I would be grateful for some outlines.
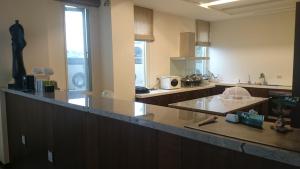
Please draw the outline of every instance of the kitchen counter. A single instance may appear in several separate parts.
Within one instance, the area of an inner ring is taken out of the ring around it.
[[[190,91],[194,91],[204,89],[208,89],[213,88],[219,85],[220,86],[226,86],[231,87],[236,86],[252,88],[272,89],[277,90],[292,90],[292,86],[287,86],[273,85],[275,86],[269,85],[257,85],[241,84],[223,83],[210,83],[210,84],[197,87],[184,88],[184,87],[178,89],[168,90],[159,89],[150,91],[150,93],[144,94],[135,94],[136,98],[148,98],[158,96],[166,95],[170,94],[186,92]]]
[[[262,104],[267,101],[268,101],[268,98],[252,97],[239,100],[237,99],[225,99],[220,96],[222,95],[213,95],[215,96],[211,96],[197,99],[180,102],[168,105],[170,106],[168,107],[183,109],[192,111],[203,112],[213,114],[221,115],[225,116],[228,113],[234,112],[239,110],[243,110],[243,109],[252,107],[256,105]]]
[[[197,87],[183,87],[178,89],[168,90],[159,89],[155,90],[151,90],[150,93],[142,94],[135,94],[136,98],[146,98],[158,96],[172,94],[186,92],[198,90],[214,88],[215,86],[215,84],[207,84],[209,85],[205,85]]]
[[[254,88],[270,89],[279,90],[292,90],[292,86],[288,86],[276,85],[260,85],[241,83],[237,84],[227,83],[217,83],[214,85],[225,86],[230,86],[228,87],[235,86],[243,87]]]
[[[270,129],[271,123],[265,121],[263,130],[255,129],[244,125],[227,123],[223,117],[219,117],[216,123],[200,127],[199,130],[194,130],[183,127],[188,124],[196,123],[210,116],[210,115],[199,112],[195,112],[151,105],[129,101],[110,99],[105,99],[98,96],[90,95],[79,93],[61,91],[57,91],[53,94],[31,93],[25,93],[18,91],[6,89],[2,89],[5,93],[23,97],[47,103],[61,106],[72,109],[81,111],[98,116],[114,119],[133,124],[173,134],[182,137],[239,152],[276,161],[294,166],[300,167],[300,130],[295,128],[293,132],[285,134],[280,134]]]

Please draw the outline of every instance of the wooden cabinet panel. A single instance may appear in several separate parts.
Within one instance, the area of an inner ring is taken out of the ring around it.
[[[27,105],[24,110],[23,113],[25,118],[24,121],[25,126],[24,127],[25,131],[24,134],[26,137],[26,148],[27,154],[26,158],[27,162],[31,161],[31,162],[27,164],[34,168],[39,167],[43,167],[43,168],[47,166],[47,158],[48,160],[47,154],[48,150],[47,137],[47,130],[46,115],[50,109],[51,106],[45,103],[37,101],[30,99],[25,99],[25,104]]]
[[[8,133],[9,151],[10,161],[13,162],[17,161],[23,157],[25,156],[25,147],[22,143],[21,141],[21,137],[24,132],[24,129],[22,129],[23,124],[25,118],[23,117],[21,112],[23,111],[25,107],[25,103],[23,98],[21,97],[15,97],[15,95],[10,94],[6,94],[6,105],[7,121]],[[15,105],[18,104],[18,106]]]
[[[146,98],[136,98],[136,101],[148,104],[152,104],[162,106],[168,106],[169,104],[183,101],[195,99],[203,97],[206,97],[211,95],[211,90],[209,89],[200,89],[202,90],[197,90],[185,92],[176,93],[172,94],[157,96]]]
[[[229,87],[225,86],[221,86],[217,85],[214,89],[213,87],[211,94],[214,95],[222,94],[225,90],[225,89]]]
[[[227,169],[263,169],[267,168],[278,169],[287,168],[292,169],[297,168],[288,165],[230,150],[181,137],[153,129],[97,115],[48,104],[39,101],[35,101],[11,94],[6,95],[8,123],[9,146],[12,163],[12,169],[110,169],[197,169],[201,168],[206,169],[218,169],[222,168]],[[48,149],[54,152],[54,164],[47,163],[47,153]],[[20,135],[27,135],[27,144],[22,146]],[[19,106],[14,106],[16,102]]]
[[[256,97],[261,97],[268,98],[269,93],[268,95],[268,93],[269,89],[257,88],[246,88],[249,92],[251,95],[251,96]]]
[[[297,2],[296,9],[295,29],[295,33],[294,50],[294,54],[293,71],[293,96],[298,97],[300,97],[300,2]],[[300,119],[296,119],[294,120],[298,122],[296,123],[300,123]]]
[[[284,169],[282,168],[291,169],[296,169],[297,167],[286,165],[281,163],[250,155],[218,147],[203,143],[183,138],[182,139],[182,169],[197,169],[201,168],[206,169],[242,169],[265,169],[269,168],[276,169]]]
[[[85,147],[85,168],[88,169],[99,169],[99,165],[98,156],[99,152],[98,131],[98,125],[99,119],[98,121],[98,116],[93,114],[87,114],[86,118],[85,139],[86,139],[85,144],[86,144]]]
[[[125,141],[127,140],[122,139],[122,135],[127,132],[128,128],[128,126],[124,123],[119,123],[116,121],[111,119],[105,118],[99,118],[98,123],[99,123],[98,128],[98,153],[99,151],[98,158],[99,168],[103,169],[107,168],[108,169],[115,169],[122,168],[126,169],[126,160],[119,158],[123,155],[125,159],[126,157],[127,159],[127,153],[125,147],[129,144]]]
[[[12,94],[6,94],[7,111],[8,129],[9,148],[10,154],[10,161],[16,164],[16,166],[21,166],[29,168],[47,168],[47,135],[46,137],[47,130],[46,121],[46,116],[45,116],[50,105],[30,99],[24,97],[20,97]],[[14,105],[17,103],[18,106]]]
[[[56,169],[64,169],[69,168],[76,169],[80,169],[84,168],[84,148],[85,142],[84,137],[85,123],[85,112],[78,111],[65,108],[59,106],[55,106],[53,113],[53,147],[54,161],[54,165]]]
[[[148,128],[140,126],[134,125],[130,125],[129,128],[129,135],[124,138],[124,140],[128,140],[128,169],[156,169],[157,167],[157,133],[155,130]]]
[[[233,150],[232,153],[228,150],[217,147],[191,140],[182,138],[182,165],[184,169],[197,169],[201,168],[206,169],[216,169],[220,168],[227,169],[234,169],[234,165],[235,159],[231,158],[234,154]]]
[[[99,118],[98,133],[98,165],[99,168],[108,169],[142,169],[155,169],[157,165],[156,154],[156,131],[148,128],[133,125],[123,122],[117,120],[113,120],[108,118]]]
[[[181,140],[178,136],[162,132],[158,132],[158,169],[180,169],[181,163]]]

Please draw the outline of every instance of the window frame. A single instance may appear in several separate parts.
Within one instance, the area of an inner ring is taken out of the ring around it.
[[[149,65],[148,67],[149,59],[149,42],[144,40],[135,40],[134,43],[138,42],[142,42],[145,43],[144,48],[145,46],[144,56],[143,61],[144,59],[144,72],[143,70],[144,74],[145,86],[142,87],[149,87]],[[134,58],[134,62],[136,59],[137,58]],[[135,56],[136,56],[135,52],[134,55]],[[135,85],[136,87],[136,83],[135,81]],[[135,45],[134,46],[135,48]],[[136,78],[135,79],[136,81]]]
[[[209,59],[210,61],[209,56],[209,46],[203,46],[199,45],[195,47],[200,47],[205,49],[204,52],[205,53],[201,56],[197,56],[197,53],[195,53],[196,57],[200,57],[209,58],[207,59],[202,60],[203,67],[201,71],[204,72],[206,72],[206,75],[209,71]],[[203,72],[202,74],[204,75]]]
[[[67,41],[66,39],[67,37],[66,30],[66,11],[75,11],[82,12],[83,14],[83,28],[84,48],[84,54],[85,64],[86,78],[87,88],[84,90],[78,90],[80,91],[84,91],[88,92],[92,91],[92,72],[91,55],[90,30],[89,9],[86,7],[74,5],[65,4],[63,7],[64,11],[64,32],[65,38],[64,36],[65,46],[65,60],[66,70],[65,68],[66,76],[66,87],[67,91],[74,91],[70,89],[69,90],[69,86],[68,61]]]

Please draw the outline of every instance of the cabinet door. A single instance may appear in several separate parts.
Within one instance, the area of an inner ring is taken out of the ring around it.
[[[10,162],[15,162],[25,157],[25,145],[22,144],[22,138],[21,138],[24,131],[22,128],[24,121],[23,114],[22,113],[25,107],[25,103],[22,100],[22,98],[12,94],[6,94],[6,106],[7,122],[8,134],[9,150],[9,154]],[[17,102],[18,106],[15,106]]]
[[[129,131],[128,136],[123,139],[128,139],[128,168],[131,169],[156,169],[157,167],[157,133],[155,130],[148,128],[131,124],[129,126]]]
[[[36,167],[46,167],[47,165],[47,153],[48,149],[47,138],[47,133],[46,116],[48,112],[46,112],[51,110],[51,105],[38,101],[31,99],[24,99],[25,105],[26,105],[23,111],[24,115],[23,114],[24,120],[23,125],[26,145],[25,144],[26,150],[27,158],[31,158],[27,161],[32,161],[33,166]]]
[[[158,132],[158,156],[157,161],[158,159],[158,169],[180,169],[181,167],[181,138],[178,136],[163,132]]]
[[[235,169],[233,164],[240,163],[240,161],[235,161],[233,157],[234,153],[235,152],[229,153],[232,151],[227,150],[214,146],[183,138],[182,139],[182,168],[185,169],[197,169],[201,168],[206,169]]]
[[[168,103],[169,105],[172,101],[172,95],[161,95],[163,96],[158,96],[146,98],[137,98],[136,101],[139,102],[147,104],[150,104],[162,106],[168,106]]]
[[[89,113],[85,116],[87,116],[86,120],[85,137],[85,146],[86,144],[85,153],[85,168],[88,169],[100,169],[99,167],[99,163],[98,159],[99,155],[99,144],[100,142],[98,140],[98,129],[99,121],[98,116],[94,114]]]
[[[149,128],[147,128],[112,119],[103,117],[98,117],[98,141],[96,145],[98,154],[98,165],[97,163],[99,169],[156,169],[157,164],[156,151],[156,131]]]
[[[98,153],[99,151],[98,158],[99,168],[102,169],[127,169],[128,164],[127,160],[128,154],[127,148],[128,144],[128,139],[129,138],[125,139],[128,134],[128,130],[129,128],[128,124],[114,120],[109,118],[99,117],[98,124],[99,122],[98,129]]]
[[[268,96],[268,89],[258,88],[246,88],[249,92],[251,95],[251,96],[256,97],[260,97],[267,98]]]
[[[36,101],[23,97],[11,94],[6,94],[8,129],[10,161],[13,167],[18,168],[18,167],[35,169],[36,168],[47,168],[47,138],[45,137],[47,132],[45,122],[46,118],[45,117],[46,111],[50,109],[44,103]],[[18,106],[15,105],[17,102]]]
[[[53,112],[53,150],[54,164],[53,164],[56,169],[84,169],[84,148],[85,148],[84,144],[85,116],[85,112],[78,111],[65,108],[59,106],[55,106]]]
[[[211,90],[211,95],[215,95],[222,94],[225,90],[225,89],[229,87],[226,86],[217,86]]]

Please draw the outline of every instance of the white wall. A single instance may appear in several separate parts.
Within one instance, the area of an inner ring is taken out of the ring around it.
[[[25,65],[27,73],[31,73],[32,67],[50,67],[54,69],[55,74],[50,78],[57,81],[60,89],[66,89],[67,85],[66,62],[65,54],[64,15],[64,4],[60,2],[51,0],[29,0],[25,1],[13,0],[1,0],[0,13],[0,19],[1,23],[0,28],[0,86],[6,86],[8,82],[12,79],[11,70],[12,60],[10,35],[8,29],[13,24],[15,19],[19,19],[25,30],[25,38],[28,43],[23,53]],[[91,57],[92,61],[92,80],[93,92],[99,93],[104,90],[109,90],[114,91],[116,98],[125,99],[133,99],[134,95],[134,52],[133,43],[134,39],[133,18],[133,4],[132,0],[112,0],[112,7],[105,7],[101,6],[100,8],[89,7],[90,21]]]
[[[170,57],[179,57],[180,32],[195,32],[195,20],[188,18],[174,15],[157,11],[154,11],[154,31],[155,41],[150,43],[149,44],[148,59],[148,63],[149,67],[148,70],[149,74],[148,75],[150,87],[153,87],[157,82],[156,78],[161,76],[170,74]]]
[[[107,90],[114,92],[114,98],[125,100],[133,100],[135,95],[134,80],[134,21],[133,0],[111,0],[111,8],[107,7],[101,6],[99,10],[99,26],[98,43],[92,47],[98,50],[100,54],[97,58],[95,62],[93,60],[93,81],[98,86],[94,86],[94,90],[96,87],[101,91],[99,92]]]
[[[121,99],[134,99],[135,95],[135,88],[134,55],[134,6],[132,0],[112,0],[111,7],[112,27],[113,61],[114,83],[114,97]]]
[[[23,51],[25,66],[28,72],[31,72],[32,67],[39,66],[46,66],[49,64],[48,55],[48,38],[47,9],[47,0],[28,0],[24,1],[16,0],[1,0],[0,11],[0,22],[1,20],[0,29],[0,64],[1,62],[0,71],[0,86],[7,86],[7,84],[12,78],[11,68],[12,64],[11,38],[9,32],[9,27],[14,24],[14,20],[19,19],[21,24],[25,27],[25,38],[27,42],[27,45]]]
[[[243,18],[223,21],[212,22],[211,27],[211,38],[212,46],[209,51],[209,54],[211,58],[210,64],[210,68],[213,73],[221,75],[224,82],[236,83],[239,79],[243,82],[248,82],[248,74],[250,74],[253,82],[257,81],[260,73],[263,72],[266,74],[267,81],[271,84],[292,85],[293,57],[294,42],[295,12],[286,12],[284,13]]]
[[[97,50],[98,50],[99,54],[100,55],[96,58],[98,59],[93,62],[92,61],[93,73],[93,84],[97,84],[93,86],[93,89],[97,91],[101,91],[105,90],[114,91],[114,76],[112,68],[113,68],[113,63],[112,42],[112,38],[111,17],[111,8],[101,6],[98,14],[99,18],[97,22],[97,19],[94,24],[99,26],[95,27],[94,26],[95,30],[90,30],[95,33],[93,34],[95,35],[99,30],[99,36],[92,36],[98,41],[91,46],[92,50]],[[97,72],[102,72],[101,73],[97,74]],[[101,76],[101,74],[104,75],[106,76]],[[93,52],[97,53],[97,51]]]
[[[64,4],[59,2],[55,1],[48,0],[47,7],[47,15],[48,39],[48,54],[49,64],[48,66],[52,68],[54,71],[54,75],[50,78],[58,82],[57,83],[60,88],[60,89],[65,90],[67,86],[67,81],[66,66],[65,45],[64,23]]]

